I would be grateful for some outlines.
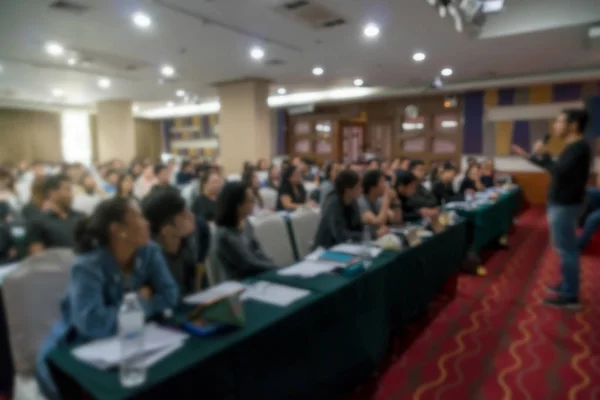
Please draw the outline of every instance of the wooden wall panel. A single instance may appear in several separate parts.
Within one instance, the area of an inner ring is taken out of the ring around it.
[[[49,112],[13,109],[0,109],[0,161],[18,162],[22,160],[31,161],[37,159],[49,161],[58,161],[62,160],[60,114],[55,112]]]
[[[156,120],[135,119],[134,124],[136,139],[136,158],[149,158],[152,160],[158,160],[160,157],[162,144],[161,133],[161,122]],[[126,163],[132,160],[124,160]]]

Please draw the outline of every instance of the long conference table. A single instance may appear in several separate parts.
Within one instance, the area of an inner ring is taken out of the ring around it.
[[[494,204],[461,213],[463,220],[416,246],[399,252],[385,251],[375,260],[370,268],[359,275],[351,278],[335,274],[326,274],[311,278],[282,276],[273,271],[262,275],[257,278],[310,290],[310,295],[284,308],[249,300],[243,303],[248,324],[242,329],[211,337],[191,337],[180,350],[149,369],[146,384],[134,389],[125,389],[119,384],[117,371],[100,371],[75,359],[67,346],[57,348],[49,357],[50,366],[64,399],[86,398],[114,400],[123,399],[162,399],[168,396],[179,399],[203,397],[213,399],[255,399],[259,398],[314,399],[332,399],[374,372],[386,356],[391,338],[424,312],[431,300],[459,269],[467,251],[480,247],[507,232],[519,204],[520,192],[516,190],[502,195]],[[12,368],[2,368],[3,383],[11,385]],[[0,341],[8,348],[6,331],[0,327]],[[8,350],[0,357],[11,364]]]

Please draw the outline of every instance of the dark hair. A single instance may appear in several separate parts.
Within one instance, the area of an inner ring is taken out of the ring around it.
[[[259,188],[253,188],[253,179],[256,173],[256,168],[250,167],[244,171],[242,175],[241,180],[247,187],[251,189],[259,206],[262,208],[264,207],[263,199],[261,197]]]
[[[402,170],[397,173],[396,177],[395,188],[407,186],[418,180],[417,177],[411,172]]]
[[[180,167],[180,170],[184,170],[191,165],[191,161],[186,159],[187,160],[183,160]]]
[[[0,168],[0,180],[5,182],[5,187],[12,192],[14,192],[14,188],[15,180],[13,175],[9,169],[4,168]]]
[[[164,226],[172,223],[175,216],[185,211],[186,205],[185,201],[179,192],[174,189],[166,188],[168,189],[156,190],[152,192],[147,196],[142,203],[143,214],[150,224],[150,230],[153,235],[157,235]]]
[[[444,163],[442,167],[443,167],[443,171],[457,171],[457,168],[452,164],[448,162],[446,163]]]
[[[154,173],[157,177],[163,170],[167,169],[167,166],[163,164],[159,164],[155,166],[154,167]]]
[[[335,191],[340,198],[344,195],[345,190],[354,188],[360,181],[360,177],[356,171],[348,169],[342,171],[337,175],[335,179],[334,184]]]
[[[107,247],[110,243],[110,225],[115,222],[123,222],[126,214],[129,208],[129,200],[121,197],[115,197],[105,200],[99,203],[90,217],[83,220],[79,223],[75,231],[76,251],[80,253],[91,251],[98,246]]]
[[[283,172],[282,176],[281,177],[281,185],[288,182],[290,178],[297,169],[297,167],[293,165],[289,165]]]
[[[416,167],[423,165],[425,165],[424,161],[419,159],[413,159],[415,160],[411,160],[409,166],[408,170],[412,172]]]
[[[63,182],[70,182],[70,178],[63,174],[58,174],[56,175],[52,175],[46,178],[44,185],[44,197],[47,198],[50,192],[54,191],[59,189]]]
[[[469,179],[469,175],[472,169],[475,168],[480,168],[479,164],[477,163],[475,164],[473,164],[469,165],[466,171],[465,176],[468,180]]]
[[[583,134],[586,130],[589,119],[589,114],[586,110],[582,109],[566,109],[561,112],[567,116],[567,124],[576,123],[578,133]]]
[[[122,191],[122,184],[124,180],[129,176],[132,180],[132,184],[134,180],[132,173],[125,173],[120,175],[116,186],[116,195],[119,196],[124,196],[124,194]],[[126,196],[133,196],[133,187],[132,185],[131,192]]]
[[[366,172],[363,176],[362,181],[362,188],[365,195],[369,193],[370,190],[378,185],[381,178],[385,176],[381,170],[371,170]]]
[[[238,208],[246,201],[246,192],[247,188],[246,184],[240,181],[233,181],[231,182],[227,182],[223,187],[217,199],[216,210],[216,216],[215,221],[216,225],[231,228],[237,227],[239,224]]]

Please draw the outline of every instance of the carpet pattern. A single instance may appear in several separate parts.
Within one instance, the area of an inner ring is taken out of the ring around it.
[[[600,243],[593,243],[588,247],[598,249],[582,256],[582,300],[584,305],[580,311],[569,311],[550,308],[541,303],[546,294],[546,284],[554,284],[559,280],[558,259],[548,244],[548,234],[544,209],[530,209],[519,218],[508,249],[495,252],[486,263],[489,272],[487,277],[460,276],[457,296],[435,317],[403,354],[392,362],[373,385],[366,385],[353,394],[352,399],[395,400],[465,399],[502,400],[600,399]]]

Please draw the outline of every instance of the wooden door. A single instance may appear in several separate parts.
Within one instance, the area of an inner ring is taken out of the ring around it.
[[[364,150],[364,140],[366,128],[364,123],[356,122],[347,122],[345,121],[340,123],[340,131],[342,143],[342,155],[343,161],[347,163],[355,161],[362,158]]]
[[[338,159],[340,155],[340,150],[337,124],[334,120],[324,117],[319,118],[314,116],[306,117],[299,116],[290,119],[291,134],[289,136],[289,147],[288,151],[291,157],[300,157],[309,159],[314,161],[319,165],[323,165],[324,162]]]
[[[393,137],[394,127],[393,118],[381,119],[369,120],[367,140],[372,151],[379,159],[386,160],[390,160],[393,156]]]

